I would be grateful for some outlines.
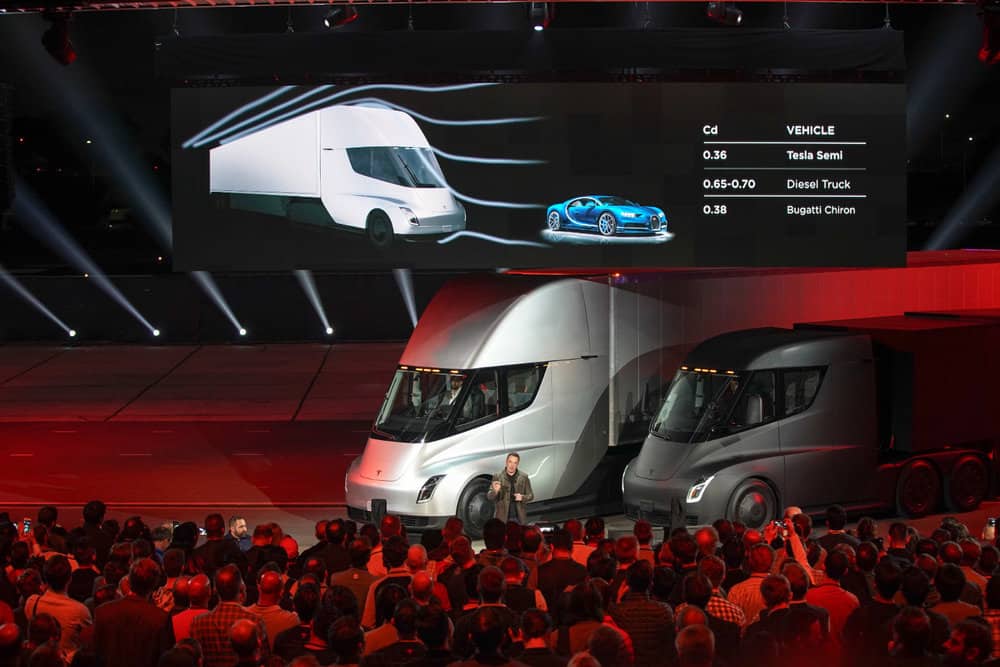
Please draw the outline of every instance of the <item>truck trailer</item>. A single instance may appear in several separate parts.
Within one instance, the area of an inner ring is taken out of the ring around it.
[[[757,529],[781,515],[783,506],[795,505],[810,513],[819,513],[835,503],[852,512],[897,511],[908,516],[921,516],[944,506],[959,513],[974,509],[992,492],[997,474],[996,457],[1000,441],[1000,413],[991,404],[998,394],[995,383],[1000,371],[1000,309],[962,312],[915,312],[894,316],[798,324],[793,329],[761,328],[730,332],[708,339],[691,351],[678,370],[638,457],[629,463],[622,483],[626,515],[666,526],[702,525],[724,517]]]
[[[396,110],[350,105],[334,105],[306,113],[224,143],[210,150],[210,191],[229,207],[284,217],[299,222],[339,227],[365,233],[375,246],[390,246],[397,237],[409,240],[453,233],[465,229],[466,211],[447,186],[433,149],[413,117]]]

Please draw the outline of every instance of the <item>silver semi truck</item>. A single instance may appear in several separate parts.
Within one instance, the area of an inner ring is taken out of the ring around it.
[[[731,332],[708,339],[691,351],[677,372],[638,457],[629,464],[622,482],[626,515],[666,526],[707,524],[722,516],[758,528],[780,515],[783,506],[796,505],[815,513],[836,502],[855,512],[895,509],[908,516],[921,516],[943,505],[956,512],[974,509],[993,490],[1000,437],[1000,413],[994,405],[1000,393],[1000,310],[986,311],[909,313],[905,315],[796,325],[793,329],[763,328]]]

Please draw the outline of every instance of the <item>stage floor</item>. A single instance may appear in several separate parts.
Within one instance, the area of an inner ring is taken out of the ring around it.
[[[318,345],[200,346],[0,347],[0,458],[4,471],[0,492],[0,507],[36,507],[40,504],[78,505],[97,497],[119,508],[176,505],[192,508],[225,506],[256,507],[337,507],[344,501],[343,479],[347,466],[363,449],[371,421],[380,406],[404,345],[396,343]]]

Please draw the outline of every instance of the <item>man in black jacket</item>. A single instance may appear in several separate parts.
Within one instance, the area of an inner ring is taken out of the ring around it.
[[[529,477],[518,470],[520,458],[519,454],[511,452],[507,457],[504,471],[494,475],[487,496],[490,501],[495,502],[495,518],[505,522],[514,520],[523,525],[527,524],[527,514],[526,505],[533,500],[533,493]]]
[[[559,598],[566,589],[579,583],[587,577],[587,568],[572,559],[572,538],[569,532],[563,529],[559,529],[554,532],[551,544],[552,548],[552,559],[538,567],[538,588],[545,597],[547,606],[557,627],[560,622]]]
[[[169,615],[148,600],[157,585],[160,577],[160,568],[153,560],[148,558],[134,562],[128,576],[130,592],[127,597],[101,605],[95,610],[94,643],[96,653],[104,658],[104,667],[155,667],[161,654],[175,644],[172,625]]]

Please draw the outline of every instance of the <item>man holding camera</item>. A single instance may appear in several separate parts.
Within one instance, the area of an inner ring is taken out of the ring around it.
[[[518,467],[520,458],[518,453],[510,453],[506,459],[505,469],[499,473],[493,476],[491,487],[487,495],[488,499],[495,503],[495,518],[506,522],[513,520],[524,526],[527,522],[526,504],[534,499],[530,480],[527,475],[519,472]]]

